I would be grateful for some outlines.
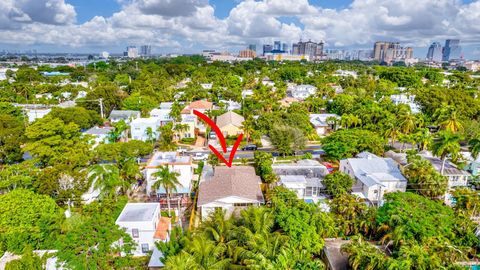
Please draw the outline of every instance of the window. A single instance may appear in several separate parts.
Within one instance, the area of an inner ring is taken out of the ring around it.
[[[139,236],[139,230],[137,229],[132,229],[132,237],[134,238],[138,238]]]
[[[309,197],[312,196],[313,188],[311,187],[306,187],[306,189],[305,196]]]
[[[234,207],[243,207],[251,205],[251,203],[234,203]]]
[[[141,244],[142,253],[147,253],[149,250],[149,244]]]

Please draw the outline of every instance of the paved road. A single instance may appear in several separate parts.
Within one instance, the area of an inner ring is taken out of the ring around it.
[[[298,152],[297,151],[297,155],[302,155],[305,153],[311,153],[314,155],[319,155],[324,153],[320,145],[308,145],[305,150]],[[235,154],[235,159],[248,158],[253,158],[254,156],[254,151],[244,151],[240,149],[239,148]],[[182,155],[192,155],[192,156],[198,153],[206,154],[210,154],[212,152],[209,150],[203,150],[199,151],[187,151]],[[278,152],[273,148],[259,148],[257,151],[269,152],[273,154],[273,156],[279,156]],[[227,154],[224,155],[227,160],[229,157],[230,152],[228,150]]]

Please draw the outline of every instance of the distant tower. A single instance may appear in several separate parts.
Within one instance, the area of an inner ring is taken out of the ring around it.
[[[277,51],[280,51],[281,49],[281,42],[279,41],[274,41],[274,45],[273,49]]]
[[[288,44],[286,43],[282,43],[282,51],[287,52],[288,52]]]
[[[443,51],[443,55],[442,60],[445,61],[456,60],[461,59],[462,51],[462,49],[460,45],[460,40],[458,39],[448,39],[445,41],[445,45]]]
[[[250,44],[248,47],[249,50],[256,52],[256,44]]]
[[[140,55],[143,56],[150,56],[151,54],[151,46],[149,45],[142,45],[140,48]]]
[[[263,47],[263,55],[265,55],[267,53],[271,53],[273,49],[272,45],[268,44],[264,44]]]
[[[442,47],[440,43],[438,42],[433,42],[429,47],[426,59],[430,61],[437,62],[441,62],[442,60]]]
[[[127,57],[132,58],[137,58],[138,56],[138,51],[136,47],[137,46],[128,46],[125,54],[126,54]]]

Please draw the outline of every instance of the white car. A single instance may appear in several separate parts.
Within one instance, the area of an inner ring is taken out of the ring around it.
[[[203,160],[207,160],[209,155],[205,153],[195,153],[192,158],[193,160],[198,161]]]

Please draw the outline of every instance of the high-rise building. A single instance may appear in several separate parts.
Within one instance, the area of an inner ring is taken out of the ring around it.
[[[437,62],[441,62],[442,60],[442,47],[440,43],[438,42],[433,42],[429,47],[426,59],[430,61]]]
[[[268,44],[264,44],[263,47],[263,55],[267,54],[268,53],[272,52],[273,48],[272,45]]]
[[[239,57],[242,58],[255,58],[256,56],[256,52],[252,50],[248,49],[244,50],[241,50],[239,53]]]
[[[274,43],[273,50],[280,51],[281,49],[281,42],[279,41],[274,41]]]
[[[323,42],[315,43],[310,40],[307,42],[303,42],[301,41],[292,45],[292,54],[295,55],[302,55],[309,56],[311,60],[312,59],[317,59],[322,57],[323,53],[323,47],[324,43]]]
[[[140,48],[140,55],[143,56],[150,56],[151,54],[151,46],[149,45],[142,45]]]
[[[138,51],[136,47],[137,46],[128,46],[126,52],[126,56],[130,58],[137,58],[138,56]]]
[[[375,42],[374,47],[374,51],[373,55],[375,60],[382,62],[390,63],[393,61],[402,61],[413,58],[413,47],[404,47],[400,46],[400,43],[396,42],[387,42],[381,41],[379,42]]]
[[[282,51],[287,52],[288,52],[288,44],[286,43],[282,43]]]
[[[251,44],[248,46],[248,50],[250,50],[256,52],[256,44]]]
[[[460,45],[460,40],[458,39],[448,39],[445,41],[445,45],[443,49],[443,54],[442,61],[458,60],[462,58],[462,49]]]

